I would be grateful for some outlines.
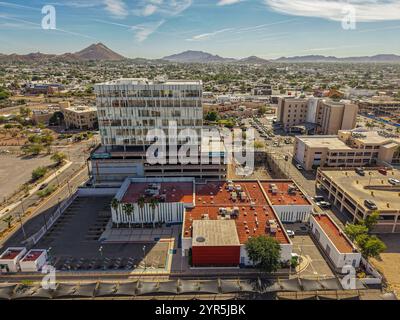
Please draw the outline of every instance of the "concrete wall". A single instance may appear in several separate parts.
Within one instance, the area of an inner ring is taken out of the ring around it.
[[[282,222],[307,222],[309,219],[310,215],[313,211],[313,209],[312,205],[280,205],[278,206],[274,205],[273,208]]]

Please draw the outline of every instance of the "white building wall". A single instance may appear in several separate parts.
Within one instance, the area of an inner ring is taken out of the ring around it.
[[[280,205],[276,206],[272,206],[279,218],[282,222],[307,222],[309,219],[311,213],[312,215],[313,210],[312,205]]]
[[[40,271],[43,266],[47,263],[47,255],[46,251],[43,251],[43,252],[36,261],[25,261],[21,260],[20,264],[21,270],[21,272],[35,272]]]
[[[312,215],[310,219],[310,224],[312,232],[319,242],[321,246],[332,262],[337,269],[341,268],[347,265],[351,265],[355,267],[359,267],[361,259],[361,254],[357,252],[351,253],[342,253],[337,249],[332,241],[324,231]]]

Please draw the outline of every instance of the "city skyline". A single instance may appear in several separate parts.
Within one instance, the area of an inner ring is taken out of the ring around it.
[[[395,40],[400,26],[400,5],[394,1],[349,1],[345,4],[340,1],[290,1],[280,0],[223,0],[217,1],[173,0],[145,0],[132,3],[122,0],[106,0],[66,1],[50,2],[39,0],[32,1],[28,4],[19,1],[0,1],[0,41],[8,45],[0,47],[0,52],[6,54],[16,53],[23,54],[32,52],[55,53],[75,52],[95,42],[102,42],[117,52],[129,58],[143,57],[148,58],[160,58],[164,56],[188,50],[201,50],[226,57],[241,58],[253,55],[268,59],[278,58],[282,56],[313,55],[325,55],[341,57],[383,54],[400,54],[400,44]],[[57,30],[44,30],[41,26],[43,17],[42,8],[46,5],[53,5],[56,10]],[[343,16],[354,11],[356,19],[355,29],[345,29],[342,25]]]

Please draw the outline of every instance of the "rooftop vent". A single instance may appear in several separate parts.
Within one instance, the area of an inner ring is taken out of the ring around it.
[[[202,236],[200,236],[196,238],[196,242],[203,243],[204,243],[206,239]]]

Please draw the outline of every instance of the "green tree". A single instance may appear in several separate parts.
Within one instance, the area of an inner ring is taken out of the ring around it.
[[[214,122],[218,120],[219,118],[218,113],[215,111],[210,111],[206,114],[205,119],[206,120],[212,122]]]
[[[359,236],[368,233],[368,228],[363,224],[347,224],[344,230],[347,236],[353,241]]]
[[[3,222],[7,223],[8,229],[10,229],[12,224],[12,222],[14,218],[11,216],[9,216],[5,218],[4,217]]]
[[[279,269],[280,265],[280,258],[281,248],[279,242],[275,239],[271,237],[261,236],[257,236],[259,237],[250,238],[245,245],[249,258],[254,264],[257,267],[268,273],[275,272]]]
[[[153,197],[150,201],[149,205],[152,210],[152,212],[153,228],[155,228],[155,213],[157,206],[158,208],[159,202],[157,199],[154,198]]]
[[[134,209],[133,205],[129,203],[127,203],[123,205],[123,209],[125,214],[128,216],[129,220],[128,219],[129,226],[129,228],[131,223],[130,220],[131,216],[133,215]]]
[[[40,154],[44,149],[44,147],[40,144],[29,144],[21,147],[22,152],[26,155],[30,155],[35,156]]]
[[[267,107],[265,106],[260,106],[258,109],[258,115],[262,116],[266,114],[267,110]]]
[[[375,236],[367,236],[366,238],[364,237],[362,241],[361,252],[365,259],[374,258],[375,258],[379,257],[380,253],[381,253],[387,249],[386,245],[377,237]]]
[[[47,168],[45,167],[38,167],[32,171],[32,180],[35,181],[36,181],[43,177],[47,172]]]
[[[58,166],[59,166],[64,163],[65,159],[66,159],[66,155],[64,153],[60,152],[58,152],[54,153],[51,157],[51,160]]]
[[[142,211],[145,205],[146,201],[145,197],[143,196],[141,196],[138,200],[137,205],[138,203],[139,210]],[[142,219],[142,228],[144,227],[144,223]]]
[[[118,216],[120,203],[119,200],[117,198],[113,198],[110,205],[111,205],[111,208],[114,209],[114,210]]]
[[[375,211],[373,212],[365,218],[364,223],[364,224],[367,228],[370,233],[374,227],[377,223],[379,219],[379,212],[377,211]]]

